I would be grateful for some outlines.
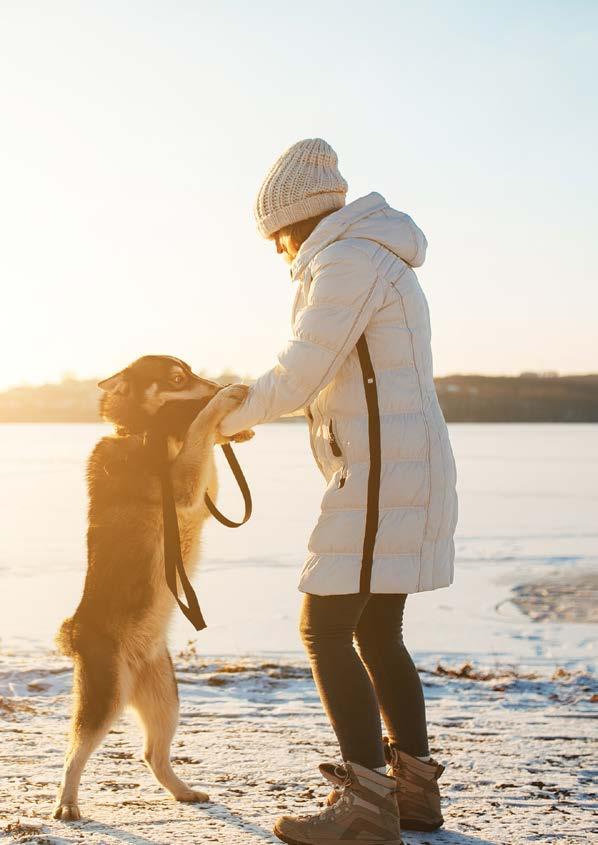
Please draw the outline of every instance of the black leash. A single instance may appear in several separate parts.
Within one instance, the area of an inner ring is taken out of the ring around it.
[[[198,632],[207,627],[194,590],[186,574],[182,558],[178,520],[169,463],[167,437],[161,438],[160,475],[162,491],[162,501],[164,536],[164,561],[166,582],[180,609]],[[245,508],[244,519],[240,522],[234,522],[223,515],[217,508],[206,492],[205,502],[211,514],[225,526],[233,528],[239,527],[247,522],[252,512],[252,503],[250,490],[241,468],[231,446],[227,442],[222,448],[243,496]],[[187,601],[187,605],[179,598],[177,584],[177,572]]]
[[[243,497],[245,509],[244,517],[241,522],[235,522],[227,518],[219,511],[214,503],[206,492],[205,497],[205,502],[211,514],[222,524],[228,527],[233,528],[240,527],[248,521],[252,513],[252,502],[250,489],[231,445],[228,443],[221,446],[227,460],[239,487]]]

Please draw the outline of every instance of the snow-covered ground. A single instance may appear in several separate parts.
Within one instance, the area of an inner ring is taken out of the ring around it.
[[[177,657],[176,667],[181,691],[182,717],[174,748],[176,770],[186,780],[210,794],[210,805],[177,805],[154,782],[140,759],[140,735],[132,718],[122,722],[92,758],[84,775],[81,803],[84,821],[67,824],[49,819],[61,766],[68,709],[69,668],[63,659],[45,659],[43,669],[32,670],[22,657],[4,658],[1,682],[5,709],[1,727],[0,841],[61,845],[71,843],[149,845],[184,845],[207,842],[254,845],[278,841],[269,833],[275,816],[284,811],[305,811],[322,803],[327,791],[317,772],[317,762],[335,758],[335,744],[305,664],[289,660],[250,662],[203,661],[192,651]],[[586,674],[562,671],[552,675],[520,675],[502,670],[479,677],[467,667],[453,674],[433,667],[422,673],[427,699],[433,753],[448,765],[442,780],[446,828],[434,834],[407,833],[406,843],[444,843],[454,845],[510,845],[533,842],[590,843],[594,808],[592,781],[596,774],[592,743],[591,699],[597,688]]]
[[[62,764],[69,711],[70,666],[51,649],[58,622],[76,607],[84,572],[85,502],[82,470],[86,453],[103,430],[100,426],[5,426],[0,444],[0,503],[4,516],[0,547],[0,733],[0,842],[154,845],[202,842],[269,843],[273,821],[279,812],[314,809],[327,793],[316,764],[337,755],[334,738],[323,714],[296,634],[300,598],[295,587],[309,531],[317,512],[322,483],[312,466],[303,425],[291,424],[263,428],[251,445],[237,449],[254,491],[255,513],[250,525],[236,532],[211,524],[206,532],[202,568],[197,587],[210,628],[196,636],[182,617],[175,619],[171,637],[180,687],[182,717],[174,748],[177,769],[185,779],[211,794],[209,806],[175,804],[156,786],[140,759],[141,741],[136,724],[127,716],[91,760],[84,775],[81,802],[84,821],[70,825],[49,820]],[[457,541],[457,579],[453,587],[408,599],[405,632],[425,684],[433,752],[448,768],[441,780],[447,826],[436,834],[406,834],[405,842],[486,845],[542,842],[589,843],[596,804],[591,792],[595,772],[595,625],[586,607],[593,597],[591,573],[597,564],[598,432],[597,426],[452,426],[451,432],[458,463],[461,512]],[[222,505],[230,513],[240,510],[238,495],[225,478]]]

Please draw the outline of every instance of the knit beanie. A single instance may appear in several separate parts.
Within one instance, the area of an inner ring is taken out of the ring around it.
[[[254,211],[258,229],[264,238],[268,238],[285,226],[328,212],[342,208],[345,204],[345,197],[349,186],[339,171],[337,155],[329,144],[321,138],[302,140],[287,149],[278,159],[268,173],[258,193]]]

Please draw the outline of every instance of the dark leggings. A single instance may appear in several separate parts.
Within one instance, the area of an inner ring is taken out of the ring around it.
[[[429,754],[424,697],[419,675],[403,642],[402,625],[406,595],[398,594],[319,596],[309,594],[304,597],[301,621],[301,635],[310,659],[313,675],[324,707],[338,739],[343,760],[358,763],[370,768],[381,768],[384,764],[380,714],[383,718],[391,741],[397,743],[404,752],[414,756],[425,756]],[[359,649],[359,655],[354,646],[354,639]]]

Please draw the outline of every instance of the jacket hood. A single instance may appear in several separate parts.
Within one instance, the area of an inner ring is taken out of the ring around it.
[[[376,242],[396,255],[412,267],[421,266],[425,259],[427,241],[423,233],[408,215],[391,208],[379,193],[373,192],[350,203],[322,220],[303,244],[291,266],[292,279],[298,278],[316,255],[333,242],[349,238],[361,238]]]

